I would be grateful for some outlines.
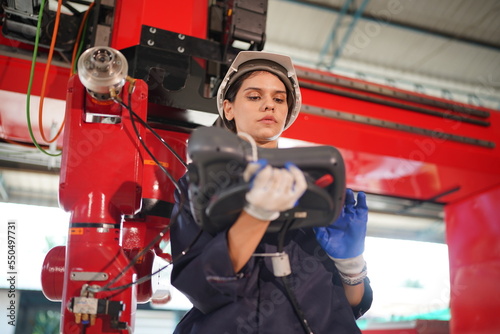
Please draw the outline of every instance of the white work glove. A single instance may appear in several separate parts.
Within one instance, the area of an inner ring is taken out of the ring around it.
[[[252,216],[258,219],[266,221],[271,221],[277,219],[282,211],[288,210],[294,207],[307,188],[307,183],[301,170],[291,163],[286,164],[285,168],[275,168],[267,164],[266,160],[258,160],[260,161],[248,164],[243,176],[246,182],[251,181],[251,187],[246,196],[246,203],[244,210]]]

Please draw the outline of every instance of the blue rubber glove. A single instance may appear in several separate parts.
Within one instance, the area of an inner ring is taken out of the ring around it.
[[[362,270],[365,264],[362,255],[364,251],[364,243],[366,234],[368,215],[368,210],[365,193],[359,191],[356,203],[352,189],[346,189],[346,197],[344,207],[338,219],[330,225],[326,227],[318,227],[314,228],[318,242],[326,252],[334,261],[338,269],[345,274],[357,274]]]

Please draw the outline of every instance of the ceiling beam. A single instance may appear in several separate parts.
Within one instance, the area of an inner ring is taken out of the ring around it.
[[[336,60],[341,57],[343,50],[345,46],[349,40],[350,36],[354,29],[359,19],[362,17],[364,9],[365,9],[367,4],[368,4],[369,0],[363,0],[362,4],[357,9],[352,20],[351,21],[347,30],[343,37],[343,38],[340,44],[336,49],[334,55],[331,60],[330,64],[328,68],[330,69],[334,67],[335,65]]]
[[[379,17],[365,12],[361,15],[361,19],[375,22],[402,29],[410,30],[419,33],[431,35],[433,36],[481,47],[484,47],[496,51],[500,51],[500,44],[474,38],[463,36],[459,33],[454,33],[433,29],[423,26],[406,22],[402,22],[395,20],[387,21],[384,17]],[[323,4],[319,4],[308,0],[280,0],[282,1],[289,2],[312,7],[337,13],[341,12],[341,7]],[[357,9],[347,9],[347,15],[354,16]]]
[[[344,4],[343,5],[337,18],[333,28],[328,39],[323,48],[320,54],[319,65],[327,65],[322,63],[324,58],[328,53],[330,48],[337,36],[337,33],[340,26],[346,13],[347,13],[348,8],[353,0],[345,0]]]

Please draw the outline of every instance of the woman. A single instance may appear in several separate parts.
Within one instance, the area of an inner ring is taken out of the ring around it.
[[[290,258],[291,274],[287,276],[288,285],[273,273],[273,258],[278,250],[276,233],[266,233],[269,224],[282,212],[291,209],[306,189],[306,181],[301,171],[292,165],[281,169],[266,165],[250,164],[245,173],[253,185],[246,195],[246,206],[230,228],[214,235],[203,232],[190,248],[191,243],[200,232],[191,214],[189,203],[179,203],[181,196],[176,192],[177,203],[173,215],[178,213],[177,222],[171,226],[172,251],[175,261],[172,276],[172,284],[186,295],[194,306],[178,324],[175,333],[215,333],[228,334],[251,333],[360,333],[355,320],[371,306],[372,294],[366,276],[366,267],[362,256],[366,231],[367,209],[364,193],[359,193],[356,204],[352,190],[347,190],[344,210],[339,219],[327,227],[291,230],[287,233],[283,241],[283,250]],[[217,100],[220,115],[226,127],[236,133],[249,135],[260,147],[277,148],[278,139],[282,132],[294,122],[300,109],[301,96],[294,68],[290,57],[255,51],[243,51],[237,56],[219,88]],[[188,181],[183,177],[179,183],[186,199]],[[188,251],[181,255],[189,247]]]

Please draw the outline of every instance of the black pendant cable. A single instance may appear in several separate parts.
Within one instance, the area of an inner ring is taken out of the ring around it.
[[[285,288],[288,298],[298,319],[302,326],[306,334],[314,334],[307,321],[302,310],[299,305],[295,295],[292,290],[287,276],[282,276],[281,279]],[[278,245],[277,249],[278,253],[282,253],[284,248],[285,236],[289,229],[292,224],[293,224],[294,220],[289,221],[287,220],[283,225],[279,233],[278,238]]]

